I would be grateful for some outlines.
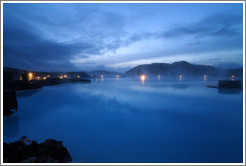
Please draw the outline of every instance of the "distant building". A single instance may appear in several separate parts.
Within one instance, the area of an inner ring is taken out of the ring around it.
[[[28,82],[28,74],[26,72],[25,74],[21,74],[21,79],[19,79],[23,82]]]

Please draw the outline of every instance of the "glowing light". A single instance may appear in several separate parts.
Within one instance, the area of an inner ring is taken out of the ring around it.
[[[235,76],[233,74],[231,77],[232,82],[235,78]]]
[[[63,76],[59,76],[60,79],[63,79]]]
[[[64,75],[64,78],[67,78],[67,75]]]
[[[161,76],[159,74],[158,76],[158,80],[160,80]]]
[[[207,79],[207,75],[204,75],[203,78],[204,81],[208,80]]]
[[[77,78],[79,79],[80,77],[78,74]]]
[[[46,80],[47,78],[48,77],[43,77],[43,80]]]
[[[100,76],[101,78],[102,83],[104,80],[104,76],[103,75]]]
[[[28,73],[28,79],[29,81],[33,79],[33,73],[29,72],[31,73]]]
[[[140,78],[143,82],[146,78],[146,76],[145,75],[141,75]]]
[[[51,75],[47,75],[48,79],[50,76]]]
[[[184,76],[180,75],[179,76],[179,80],[182,80],[182,77]]]
[[[40,77],[38,75],[37,80],[40,80]]]
[[[146,76],[145,75],[141,75],[140,78],[141,82],[144,83],[146,79]]]

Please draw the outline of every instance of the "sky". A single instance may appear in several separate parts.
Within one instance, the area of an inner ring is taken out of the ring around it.
[[[141,64],[160,63],[171,63],[184,60],[194,64],[198,64],[211,65],[223,68],[237,68],[243,66],[243,4],[237,3],[123,3],[3,3],[3,66],[29,70],[44,71],[91,71],[96,69],[119,71],[123,72],[131,68]]]

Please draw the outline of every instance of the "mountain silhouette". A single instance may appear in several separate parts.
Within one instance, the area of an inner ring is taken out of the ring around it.
[[[235,75],[239,76],[240,78],[242,75],[242,68],[240,69],[229,69],[229,70],[217,68],[213,66],[205,65],[198,65],[192,64],[186,61],[181,61],[179,62],[175,62],[171,64],[165,63],[156,63],[139,65],[125,72],[125,76],[138,76],[142,74],[148,75],[149,76],[164,75],[168,77],[172,77],[181,75],[189,77],[200,77],[206,75],[207,75],[211,77],[228,76],[227,75],[235,73]]]

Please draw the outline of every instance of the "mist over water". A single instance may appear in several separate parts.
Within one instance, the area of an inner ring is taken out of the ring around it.
[[[4,142],[9,142],[18,140],[22,136],[26,136],[31,139],[40,142],[50,138],[62,140],[65,147],[67,147],[73,159],[73,162],[104,163],[212,163],[232,163],[243,162],[243,93],[231,91],[219,91],[218,89],[204,87],[208,84],[216,84],[216,81],[210,81],[160,80],[155,79],[142,81],[138,79],[132,79],[120,78],[118,79],[103,79],[93,80],[91,84],[74,83],[70,84],[46,87],[36,91],[26,91],[18,92],[18,100],[19,108],[17,113],[12,116],[3,118],[3,138]]]

